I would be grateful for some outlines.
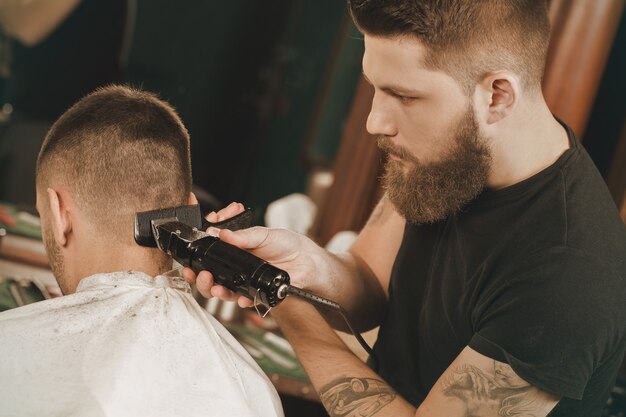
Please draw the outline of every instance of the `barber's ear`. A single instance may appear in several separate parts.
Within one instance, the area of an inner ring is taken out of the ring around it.
[[[46,189],[48,199],[49,211],[51,219],[51,227],[55,240],[59,246],[64,247],[67,243],[69,234],[72,230],[72,222],[70,213],[68,209],[68,205],[67,196],[51,188]]]
[[[192,192],[190,192],[188,199],[188,205],[195,205],[199,204],[199,203],[194,193]]]
[[[489,73],[485,76],[480,84],[486,107],[486,120],[487,124],[493,124],[505,118],[511,114],[517,103],[521,87],[519,78],[510,72],[502,71]]]

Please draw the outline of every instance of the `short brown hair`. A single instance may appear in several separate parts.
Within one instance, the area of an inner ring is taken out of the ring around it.
[[[116,232],[123,229],[132,236],[132,222],[135,212],[185,204],[191,189],[190,141],[188,132],[172,106],[161,100],[154,94],[125,86],[113,85],[97,90],[80,100],[69,109],[53,124],[44,141],[38,156],[36,174],[38,188],[43,191],[54,182],[66,185],[81,210],[98,229]]]
[[[472,91],[477,82],[490,71],[509,70],[519,75],[524,87],[533,90],[540,89],[544,70],[550,30],[546,0],[347,0],[355,25],[367,35],[385,37],[409,36],[421,41],[428,50],[425,62],[426,67],[446,72],[454,78],[468,91]]]

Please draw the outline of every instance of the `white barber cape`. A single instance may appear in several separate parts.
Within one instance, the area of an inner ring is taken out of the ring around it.
[[[175,417],[214,416],[283,416],[280,400],[269,380],[250,356],[217,320],[201,309],[192,297],[187,283],[175,274],[170,273],[154,278],[138,271],[94,275],[81,280],[75,294],[20,307],[0,314],[0,417],[49,416]]]

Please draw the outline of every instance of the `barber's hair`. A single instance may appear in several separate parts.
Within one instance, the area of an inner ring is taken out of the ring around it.
[[[65,186],[82,212],[88,217],[90,223],[100,230],[116,232],[123,229],[132,235],[132,221],[135,212],[186,204],[192,183],[189,134],[173,107],[151,93],[120,85],[111,85],[97,90],[83,98],[66,111],[53,125],[45,138],[38,157],[36,173],[39,192],[45,193],[46,188],[54,184]]]
[[[428,49],[424,64],[427,68],[444,71],[455,78],[466,91],[471,92],[478,81],[490,71],[507,70],[514,72],[520,77],[523,87],[532,90],[540,90],[549,40],[550,27],[547,10],[547,0],[347,0],[354,21],[360,31],[368,35],[380,37],[409,37],[418,40]]]

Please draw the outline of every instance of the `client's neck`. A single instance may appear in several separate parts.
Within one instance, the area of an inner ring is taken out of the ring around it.
[[[157,249],[142,247],[133,242],[124,244],[118,242],[114,245],[81,245],[82,247],[75,252],[76,256],[71,265],[72,270],[68,271],[76,284],[83,278],[99,273],[105,273],[121,271],[134,271],[143,272],[151,276],[156,276],[170,270],[172,266],[172,259],[164,253]]]

